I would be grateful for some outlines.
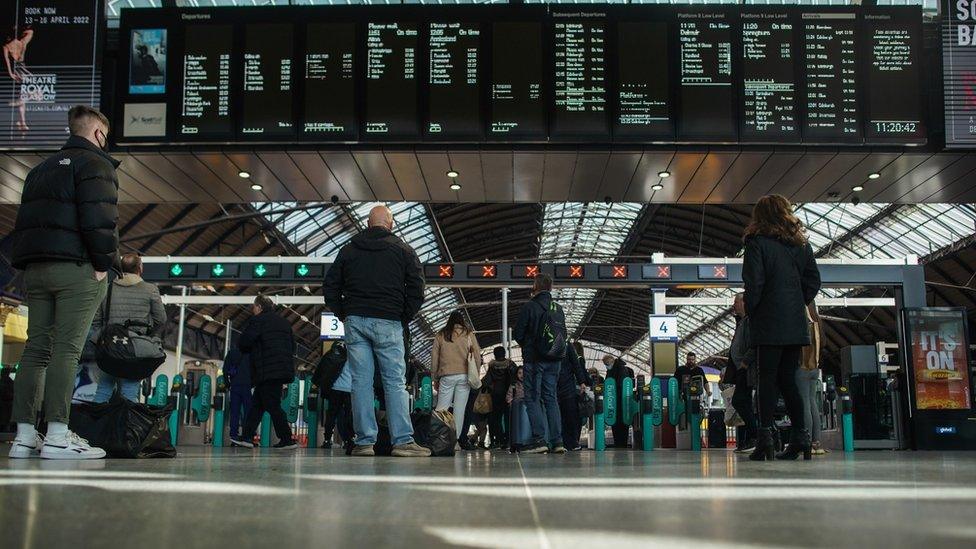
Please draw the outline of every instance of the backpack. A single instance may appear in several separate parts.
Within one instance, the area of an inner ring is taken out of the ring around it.
[[[347,351],[344,343],[340,342],[335,342],[329,351],[324,354],[315,368],[311,381],[323,391],[331,390],[335,382],[341,374],[345,366],[347,355]]]
[[[567,352],[567,333],[565,315],[561,306],[552,299],[548,309],[539,304],[544,311],[540,323],[537,339],[537,349],[543,359],[555,361],[564,359]]]

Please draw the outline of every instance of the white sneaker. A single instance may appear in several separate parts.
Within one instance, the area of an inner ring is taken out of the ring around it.
[[[51,438],[46,439],[41,450],[40,455],[41,459],[64,460],[77,460],[100,459],[106,457],[106,453],[103,449],[91,447],[88,441],[69,431],[65,437],[57,439]]]
[[[35,432],[34,436],[30,439],[24,439],[18,438],[13,441],[8,457],[14,459],[25,459],[39,456],[42,447],[44,443],[44,439],[40,434]]]

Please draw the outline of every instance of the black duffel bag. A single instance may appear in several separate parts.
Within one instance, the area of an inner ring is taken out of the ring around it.
[[[345,365],[347,357],[347,352],[345,344],[341,342],[335,342],[327,353],[323,355],[317,365],[313,373],[312,382],[318,387],[324,391],[331,390],[333,385],[341,374]]]
[[[132,328],[142,328],[147,332],[151,327],[147,322],[128,320],[121,324],[109,322],[109,313],[111,309],[112,288],[115,284],[110,283],[102,317],[103,327],[95,345],[95,357],[99,368],[110,375],[123,379],[136,381],[148,378],[167,358],[160,338],[138,332]]]
[[[160,408],[129,401],[116,392],[108,403],[77,403],[72,405],[69,428],[94,446],[103,449],[109,458],[147,458],[176,457],[176,451],[170,442],[168,420],[174,408],[172,404]]]

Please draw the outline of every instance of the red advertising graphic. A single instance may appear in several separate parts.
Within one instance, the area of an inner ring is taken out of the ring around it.
[[[968,368],[965,324],[960,311],[908,311],[908,324],[911,340],[911,352],[918,410],[948,409],[967,410],[971,408],[970,382]]]

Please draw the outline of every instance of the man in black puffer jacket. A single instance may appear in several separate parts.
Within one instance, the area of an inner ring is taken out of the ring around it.
[[[89,107],[77,106],[69,111],[68,124],[71,135],[62,149],[39,164],[26,177],[13,235],[12,262],[14,267],[25,270],[29,314],[28,339],[16,378],[12,418],[18,425],[18,434],[10,452],[12,458],[28,458],[38,455],[51,459],[97,459],[105,456],[104,450],[92,447],[68,430],[69,415],[75,372],[85,339],[97,308],[106,295],[108,270],[117,262],[118,236],[118,186],[115,171],[119,163],[104,151],[108,144],[109,122],[103,114]],[[38,397],[41,386],[44,392],[43,407],[48,425],[47,436],[42,445],[34,426],[42,403]]]
[[[238,345],[241,352],[248,353],[251,370],[251,382],[254,387],[252,406],[247,414],[240,439],[231,438],[232,444],[250,448],[257,428],[265,412],[270,415],[279,442],[272,447],[280,450],[298,448],[281,405],[283,386],[292,382],[295,376],[294,355],[296,348],[291,324],[275,311],[275,304],[267,296],[257,295],[252,308],[253,316],[242,333]]]

